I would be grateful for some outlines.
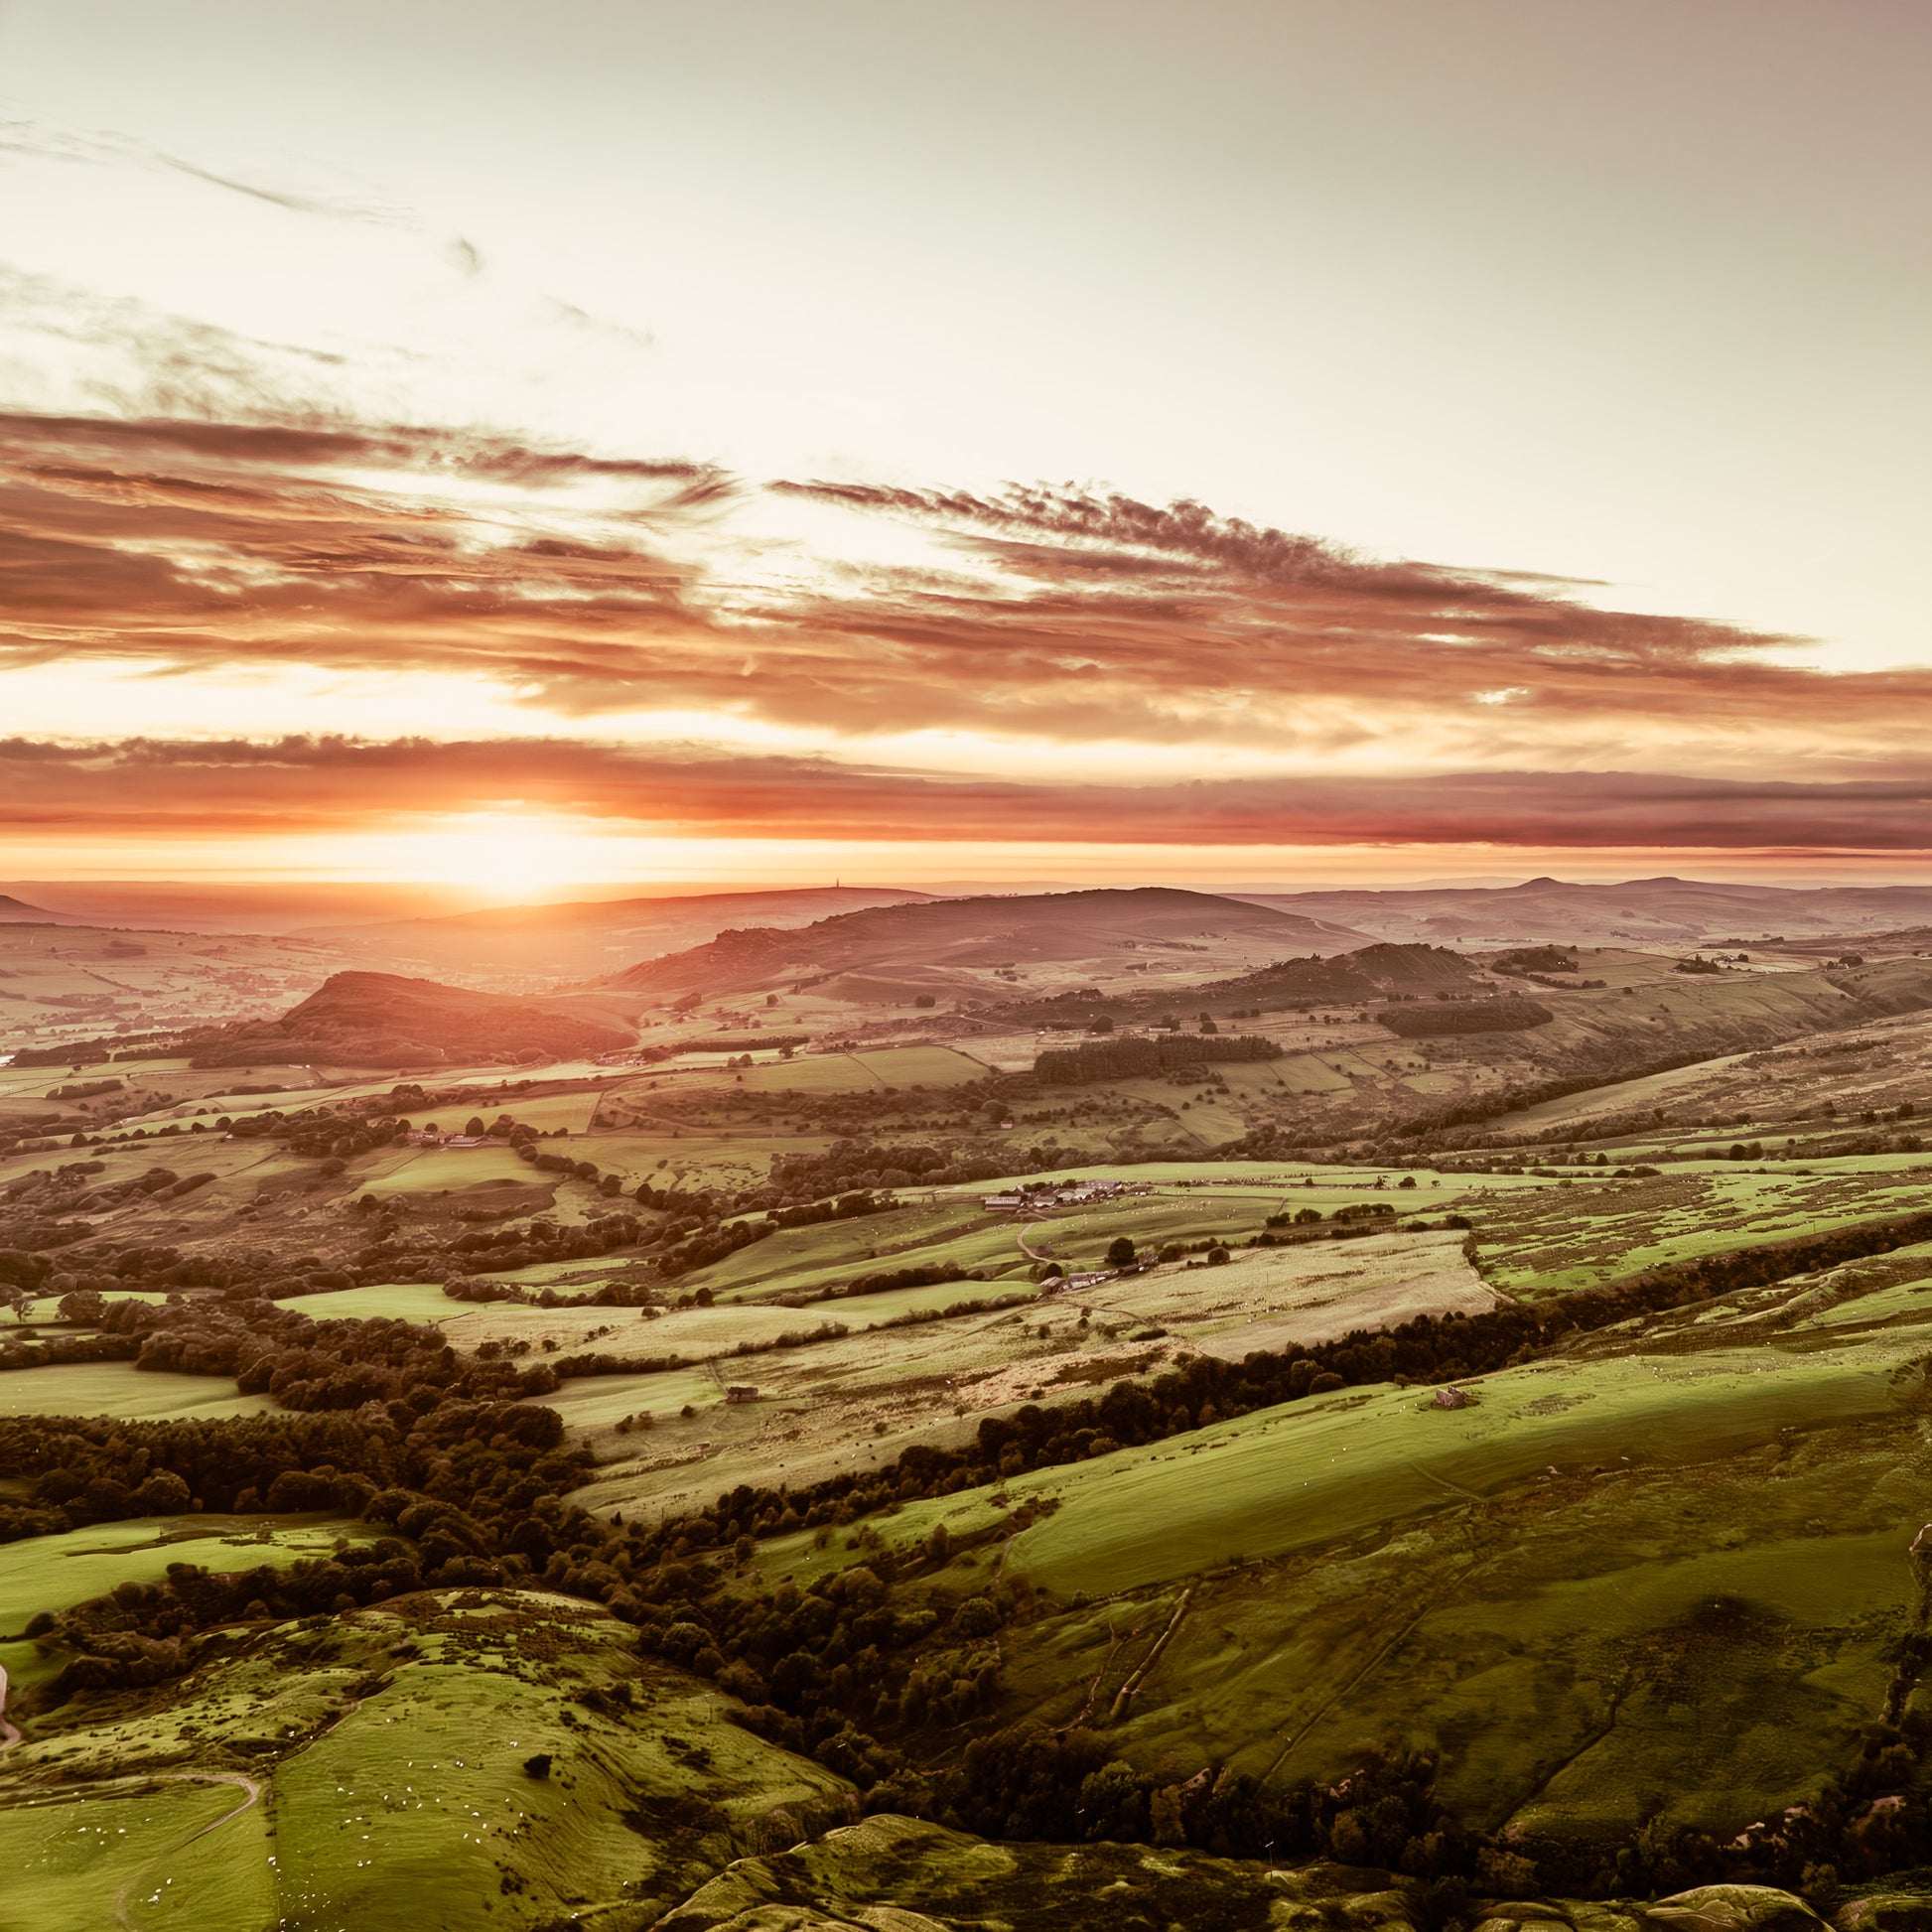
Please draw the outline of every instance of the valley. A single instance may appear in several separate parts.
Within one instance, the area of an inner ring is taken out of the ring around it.
[[[0,1849],[32,1881],[20,1925],[713,1928],[953,1925],[972,1890],[1016,1927],[1095,1923],[1110,1887],[1184,1924],[1444,1927],[1516,1913],[1597,1932],[1718,1886],[1742,1923],[1859,1931],[1932,1852],[1932,1739],[1920,1534],[1932,1417],[1932,960],[1909,948],[1399,939],[1358,922],[1165,891],[897,900],[698,939],[613,971],[424,979],[366,943],[8,924],[0,1091],[0,1666],[7,1674]],[[63,1020],[54,989],[128,971],[126,1031]]]

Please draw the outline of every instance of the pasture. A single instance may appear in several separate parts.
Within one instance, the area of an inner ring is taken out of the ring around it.
[[[550,1180],[517,1158],[504,1143],[465,1149],[427,1148],[404,1156],[381,1172],[370,1173],[357,1182],[357,1191],[370,1193],[381,1199],[397,1194],[408,1195],[457,1190],[482,1184],[509,1181],[525,1185]]]
[[[1913,1343],[1870,1341],[1796,1356],[1763,1347],[1693,1359],[1631,1356],[1584,1364],[1543,1363],[1487,1377],[1476,1406],[1458,1411],[1433,1411],[1422,1393],[1394,1389],[1335,1392],[1093,1463],[1015,1479],[1015,1496],[1051,1490],[1063,1507],[1016,1540],[1009,1561],[1057,1592],[1104,1591],[1169,1580],[1229,1562],[1343,1541],[1377,1526],[1437,1511],[1448,1501],[1478,1499],[1551,1468],[1628,1462],[1681,1464],[1713,1459],[1776,1438],[1777,1432],[1893,1414],[1893,1377]]]
[[[153,1583],[165,1580],[169,1564],[190,1563],[217,1572],[286,1565],[304,1557],[328,1556],[343,1539],[357,1543],[390,1533],[386,1527],[321,1514],[223,1517],[201,1514],[115,1522],[27,1539],[6,1546],[6,1562],[0,1565],[0,1640],[18,1641],[27,1621],[40,1611],[60,1611],[103,1593],[122,1581]],[[16,1682],[30,1682],[33,1670],[15,1671]]]
[[[1656,1177],[1619,1180],[1601,1178],[1550,1184],[1541,1193],[1499,1192],[1470,1211],[1476,1223],[1483,1271],[1498,1286],[1526,1298],[1565,1293],[1650,1266],[1800,1235],[1872,1217],[1916,1210],[1924,1205],[1923,1164],[1910,1157],[1868,1157],[1862,1160],[1774,1167],[1721,1162],[1674,1165]]]
[[[266,1395],[240,1395],[231,1379],[137,1369],[130,1361],[41,1365],[0,1375],[0,1414],[20,1416],[102,1416],[133,1420],[204,1420],[268,1413],[276,1407]]]
[[[447,1298],[438,1284],[407,1283],[365,1286],[311,1294],[274,1298],[281,1304],[316,1320],[388,1318],[417,1323],[443,1323],[477,1312],[477,1305]]]
[[[990,1069],[984,1064],[952,1046],[923,1044],[898,1047],[852,1049],[849,1056],[888,1086],[901,1088],[915,1086],[938,1087],[966,1084],[985,1078]]]
[[[837,1802],[838,1781],[809,1761],[783,1754],[724,1720],[725,1699],[677,1674],[639,1661],[625,1628],[582,1604],[529,1591],[417,1602],[414,1618],[374,1610],[337,1619],[328,1631],[276,1625],[225,1649],[174,1712],[129,1717],[75,1708],[30,1724],[26,1742],[0,1763],[0,1793],[27,1800],[0,1806],[0,1857],[10,1873],[32,1872],[32,1918],[8,1908],[7,1926],[49,1932],[114,1923],[120,1899],[133,1926],[251,1932],[268,1923],[376,1932],[454,1932],[480,1924],[530,1930],[588,1914],[615,1924],[654,1919],[735,1855],[740,1835],[772,1806]],[[57,1767],[66,1787],[50,1801],[38,1783]],[[542,1780],[522,1769],[539,1752],[556,1767]],[[595,1692],[599,1710],[569,1701]]]
[[[1670,1824],[1723,1832],[1810,1797],[1855,1751],[1867,1714],[1884,1696],[1891,1647],[1912,1621],[1912,1585],[1903,1553],[1921,1515],[1897,1464],[1910,1425],[1901,1420],[1816,1431],[1777,1455],[1777,1480],[1765,1480],[1770,1450],[1750,1449],[1693,1466],[1622,1467],[1594,1478],[1573,1471],[1410,1520],[1390,1535],[1198,1576],[1084,1606],[1025,1629],[1013,1670],[1014,1709],[1063,1724],[1089,1695],[1104,1705],[1179,1609],[1173,1635],[1117,1735],[1138,1762],[1218,1760],[1279,1785],[1339,1774],[1370,1739],[1439,1753],[1444,1798],[1472,1823],[1620,1839],[1655,1811]]]
[[[884,1330],[862,1326],[864,1318],[884,1319],[885,1295],[830,1302],[783,1314],[798,1328],[826,1319],[848,1324],[849,1334],[738,1360],[710,1358],[719,1379],[756,1384],[761,1398],[742,1407],[714,1407],[693,1420],[663,1416],[646,1442],[591,1435],[604,1467],[577,1498],[589,1508],[647,1513],[704,1500],[741,1481],[801,1483],[890,1459],[910,1441],[963,1439],[988,1413],[1098,1394],[1112,1380],[1157,1374],[1196,1348],[1237,1357],[1276,1339],[1289,1324],[1325,1335],[1489,1294],[1464,1271],[1452,1240],[1391,1234],[1305,1249],[1252,1251],[1223,1269],[1163,1267],[1138,1280],[1035,1299],[1024,1306]],[[647,1343],[602,1343],[617,1352],[659,1352],[668,1334],[697,1334],[699,1317],[724,1311],[693,1310],[650,1323]],[[969,1296],[1028,1291],[1025,1281],[1011,1280],[914,1291],[944,1306]],[[605,1410],[610,1419],[649,1404],[644,1390]],[[1136,1342],[1133,1332],[1151,1324],[1171,1331]],[[912,1503],[902,1517],[909,1522],[928,1506]],[[768,1547],[789,1552],[790,1539]]]

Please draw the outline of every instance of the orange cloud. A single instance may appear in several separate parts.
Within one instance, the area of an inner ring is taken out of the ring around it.
[[[15,831],[156,838],[405,828],[409,822],[464,812],[538,811],[604,830],[635,826],[688,835],[863,841],[889,836],[940,841],[1082,842],[1207,846],[1472,845],[1550,849],[1700,847],[1919,851],[1932,849],[1932,768],[1850,782],[1741,781],[1634,773],[1485,772],[1393,780],[1311,778],[1126,786],[965,779],[809,759],[649,751],[570,740],[377,743],[295,737],[264,743],[132,741],[88,746],[0,740],[0,793]]]
[[[1746,769],[1773,738],[1780,764],[1807,758],[1817,771],[1911,748],[1912,720],[1932,698],[1932,672],[1827,673],[1770,655],[1786,639],[1698,621],[1596,609],[1575,585],[1513,573],[1366,561],[1321,540],[1247,525],[1187,502],[1162,507],[1069,489],[1014,489],[992,496],[783,483],[759,490],[699,462],[608,459],[439,431],[17,416],[0,418],[0,665],[136,661],[189,674],[264,663],[483,677],[566,716],[635,709],[715,710],[838,734],[937,727],[1044,741],[1232,744],[1320,759],[1349,745],[1427,746],[1430,764],[1669,763],[1668,746],[1699,738],[1704,768]],[[848,519],[818,552],[746,536],[731,518],[809,504]],[[920,563],[869,561],[889,523],[927,552]],[[782,589],[764,567],[782,555]]]

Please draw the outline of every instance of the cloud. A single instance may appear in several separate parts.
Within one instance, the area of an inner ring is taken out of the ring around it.
[[[402,208],[379,198],[339,185],[324,189],[250,177],[244,170],[212,167],[120,134],[52,126],[17,114],[0,115],[0,153],[77,166],[127,168],[180,175],[224,192],[306,215],[395,227],[416,227],[418,223]]]
[[[1371,557],[1179,502],[1164,507],[1065,486],[975,494],[789,483],[759,490],[699,460],[541,447],[509,436],[263,411],[263,419],[0,415],[0,667],[143,666],[158,676],[284,666],[485,682],[553,716],[557,738],[445,745],[278,738],[294,719],[265,708],[261,744],[14,749],[0,762],[0,824],[157,834],[383,825],[387,818],[515,807],[596,823],[781,838],[1317,845],[1621,846],[1914,850],[1932,847],[1917,726],[1932,699],[1932,672],[1830,673],[1782,661],[1782,638],[1704,621],[1602,609],[1566,582]],[[814,761],[609,744],[604,711],[677,712],[817,733],[832,755]],[[866,758],[866,739],[919,728],[954,733],[956,776]],[[1196,764],[1193,782],[1074,783],[1075,773],[1135,770],[1135,745],[1158,748],[1162,773]]]
[[[0,742],[0,815],[16,835],[55,832],[150,839],[409,829],[467,812],[537,812],[580,821],[586,828],[775,840],[1028,842],[1223,846],[1454,846],[1917,852],[1932,849],[1932,766],[1853,782],[1733,781],[1625,772],[1473,772],[1399,779],[1224,780],[1134,786],[936,776],[917,770],[779,757],[744,758],[697,747],[644,749],[578,740],[373,741],[298,736],[262,741]]]
[[[354,669],[433,669],[488,675],[515,686],[647,681],[657,641],[706,629],[708,619],[689,602],[695,571],[664,551],[665,533],[703,517],[733,486],[719,471],[683,460],[609,459],[478,434],[403,428],[0,416],[0,665],[131,658],[171,672],[279,661]]]
[[[429,670],[488,679],[558,713],[714,708],[836,735],[937,728],[1074,746],[1096,741],[1243,747],[1311,761],[1376,746],[1412,765],[1657,765],[1694,747],[1697,768],[1734,772],[1766,758],[1843,765],[1909,750],[1932,680],[1921,670],[1836,675],[1779,660],[1779,637],[1700,621],[1608,610],[1522,575],[1364,559],[1324,540],[1257,527],[1185,501],[1163,507],[1067,488],[1013,489],[995,496],[781,483],[759,496],[702,461],[603,456],[446,430],[360,426],[264,410],[265,421],[0,416],[0,540],[6,555],[0,665],[114,658],[187,673],[274,661],[336,669]],[[737,519],[809,511],[812,536],[746,535]],[[904,533],[893,562],[878,561],[887,528]]]

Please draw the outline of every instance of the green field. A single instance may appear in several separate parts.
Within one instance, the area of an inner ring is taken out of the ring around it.
[[[391,1533],[386,1527],[313,1513],[298,1516],[161,1517],[97,1525],[7,1545],[0,1569],[0,1642],[31,1654],[33,1647],[19,1643],[20,1633],[36,1612],[62,1610],[105,1592],[123,1581],[163,1582],[170,1564],[189,1563],[218,1572],[292,1563],[303,1557],[327,1556],[341,1540],[363,1541]],[[0,1648],[0,1664],[7,1664],[17,1683],[25,1684],[40,1672],[40,1659],[20,1667]]]
[[[1918,1211],[1927,1204],[1926,1164],[1912,1157],[1870,1157],[1863,1159],[1747,1168],[1726,1162],[1675,1164],[1653,1179],[1576,1179],[1568,1185],[1545,1182],[1543,1192],[1475,1193],[1466,1209],[1476,1224],[1483,1272],[1498,1286],[1525,1297],[1565,1293],[1656,1265],[1800,1235],[1878,1216]],[[1490,1184],[1510,1176],[1485,1176]]]
[[[434,1124],[444,1132],[461,1132],[471,1117],[481,1117],[486,1125],[504,1113],[547,1134],[560,1127],[572,1135],[584,1134],[602,1097],[598,1090],[584,1092],[544,1095],[529,1097],[505,1094],[469,1106],[444,1106],[413,1110],[402,1117],[412,1128],[421,1129]]]
[[[1269,1556],[1357,1536],[1374,1527],[1495,1492],[1556,1464],[1690,1462],[1725,1455],[1788,1429],[1892,1413],[1892,1380],[1912,1344],[1867,1344],[1792,1357],[1766,1349],[1716,1362],[1618,1358],[1582,1365],[1544,1364],[1485,1378],[1478,1406],[1453,1413],[1429,1410],[1424,1397],[1404,1391],[1339,1392],[1202,1431],[1178,1443],[1014,1481],[1015,1495],[1051,1490],[1064,1506],[1017,1540],[1009,1561],[1062,1593],[1133,1587],[1215,1567],[1235,1556]]]
[[[405,1283],[378,1285],[276,1298],[284,1305],[316,1320],[392,1318],[417,1323],[441,1323],[476,1311],[478,1305],[446,1297],[439,1284]]]
[[[1573,1474],[1441,1510],[1388,1536],[1195,1577],[1184,1599],[1181,1580],[1031,1625],[1013,1677],[1017,1702],[1057,1723],[1098,1669],[1104,1698],[1179,1609],[1177,1628],[1119,1735],[1142,1762],[1220,1760],[1281,1783],[1335,1776],[1371,1741],[1429,1749],[1443,1760],[1443,1796],[1473,1823],[1617,1839],[1651,1816],[1716,1832],[1812,1797],[1856,1749],[1867,1714],[1883,1700],[1891,1651],[1914,1613],[1905,1549],[1921,1512],[1896,1476],[1901,1424],[1823,1432],[1786,1452],[1769,1482],[1763,1449],[1685,1469],[1648,1468],[1589,1479]],[[1136,1634],[1110,1660],[1111,1631]]]
[[[410,1616],[374,1610],[335,1619],[327,1630],[288,1624],[253,1635],[203,1672],[173,1711],[64,1709],[29,1725],[26,1742],[0,1762],[0,1864],[15,1880],[3,1909],[9,1932],[76,1932],[117,1923],[198,1932],[260,1932],[265,1924],[377,1932],[469,1932],[469,1928],[647,1924],[736,1857],[776,1807],[790,1820],[846,1816],[844,1786],[816,1765],[774,1749],[724,1720],[725,1700],[694,1680],[639,1660],[628,1630],[582,1604],[534,1592],[416,1599]],[[539,1751],[555,1766],[542,1780],[522,1768]],[[594,1691],[614,1717],[574,1703]],[[58,1766],[61,1789],[42,1783]]]
[[[1031,1714],[1058,1728],[1102,1709],[1172,1623],[1173,1633],[1117,1731],[1119,1749],[1149,1767],[1218,1762],[1271,1779],[1334,1778],[1371,1744],[1416,1745],[1443,1758],[1446,1798],[1470,1821],[1621,1838],[1655,1808],[1673,1823],[1716,1830],[1813,1796],[1856,1747],[1914,1609],[1906,1548],[1926,1512],[1914,1467],[1932,1300],[1899,1310],[1884,1288],[1843,1306],[1894,1323],[1819,1345],[1798,1318],[1791,1342],[1702,1340],[1712,1310],[1678,1311],[1583,1359],[1539,1362],[1479,1379],[1473,1408],[1436,1411],[1423,1390],[1345,1390],[984,1489],[909,1503],[874,1521],[891,1546],[915,1548],[943,1521],[957,1540],[993,1531],[1001,1567],[1048,1589],[1054,1608],[1013,1634],[1004,1721]],[[801,1533],[760,1544],[759,1575],[803,1583],[865,1557],[855,1538]],[[1804,1291],[1764,1290],[1736,1312],[1807,1307]],[[1000,1527],[1033,1498],[1056,1506],[1017,1534]],[[956,1593],[978,1588],[985,1558],[959,1556]]]
[[[674,1184],[746,1186],[764,1179],[775,1157],[788,1154],[819,1154],[831,1143],[824,1137],[702,1129],[679,1130],[600,1129],[571,1151],[581,1158],[594,1160],[601,1169],[621,1173],[626,1188],[646,1179],[660,1187]]]
[[[504,1143],[467,1149],[425,1149],[407,1156],[360,1180],[358,1189],[382,1199],[392,1194],[412,1194],[460,1189],[484,1183],[509,1181],[525,1185],[549,1183],[554,1177],[542,1174],[518,1159]]]
[[[275,1406],[267,1395],[240,1395],[231,1379],[136,1369],[131,1362],[110,1362],[49,1365],[0,1374],[0,1414],[48,1416],[110,1416],[129,1420],[209,1419],[267,1413]]]
[[[892,1087],[960,1085],[986,1078],[989,1069],[982,1063],[947,1045],[917,1045],[879,1049],[856,1049],[849,1055]]]

